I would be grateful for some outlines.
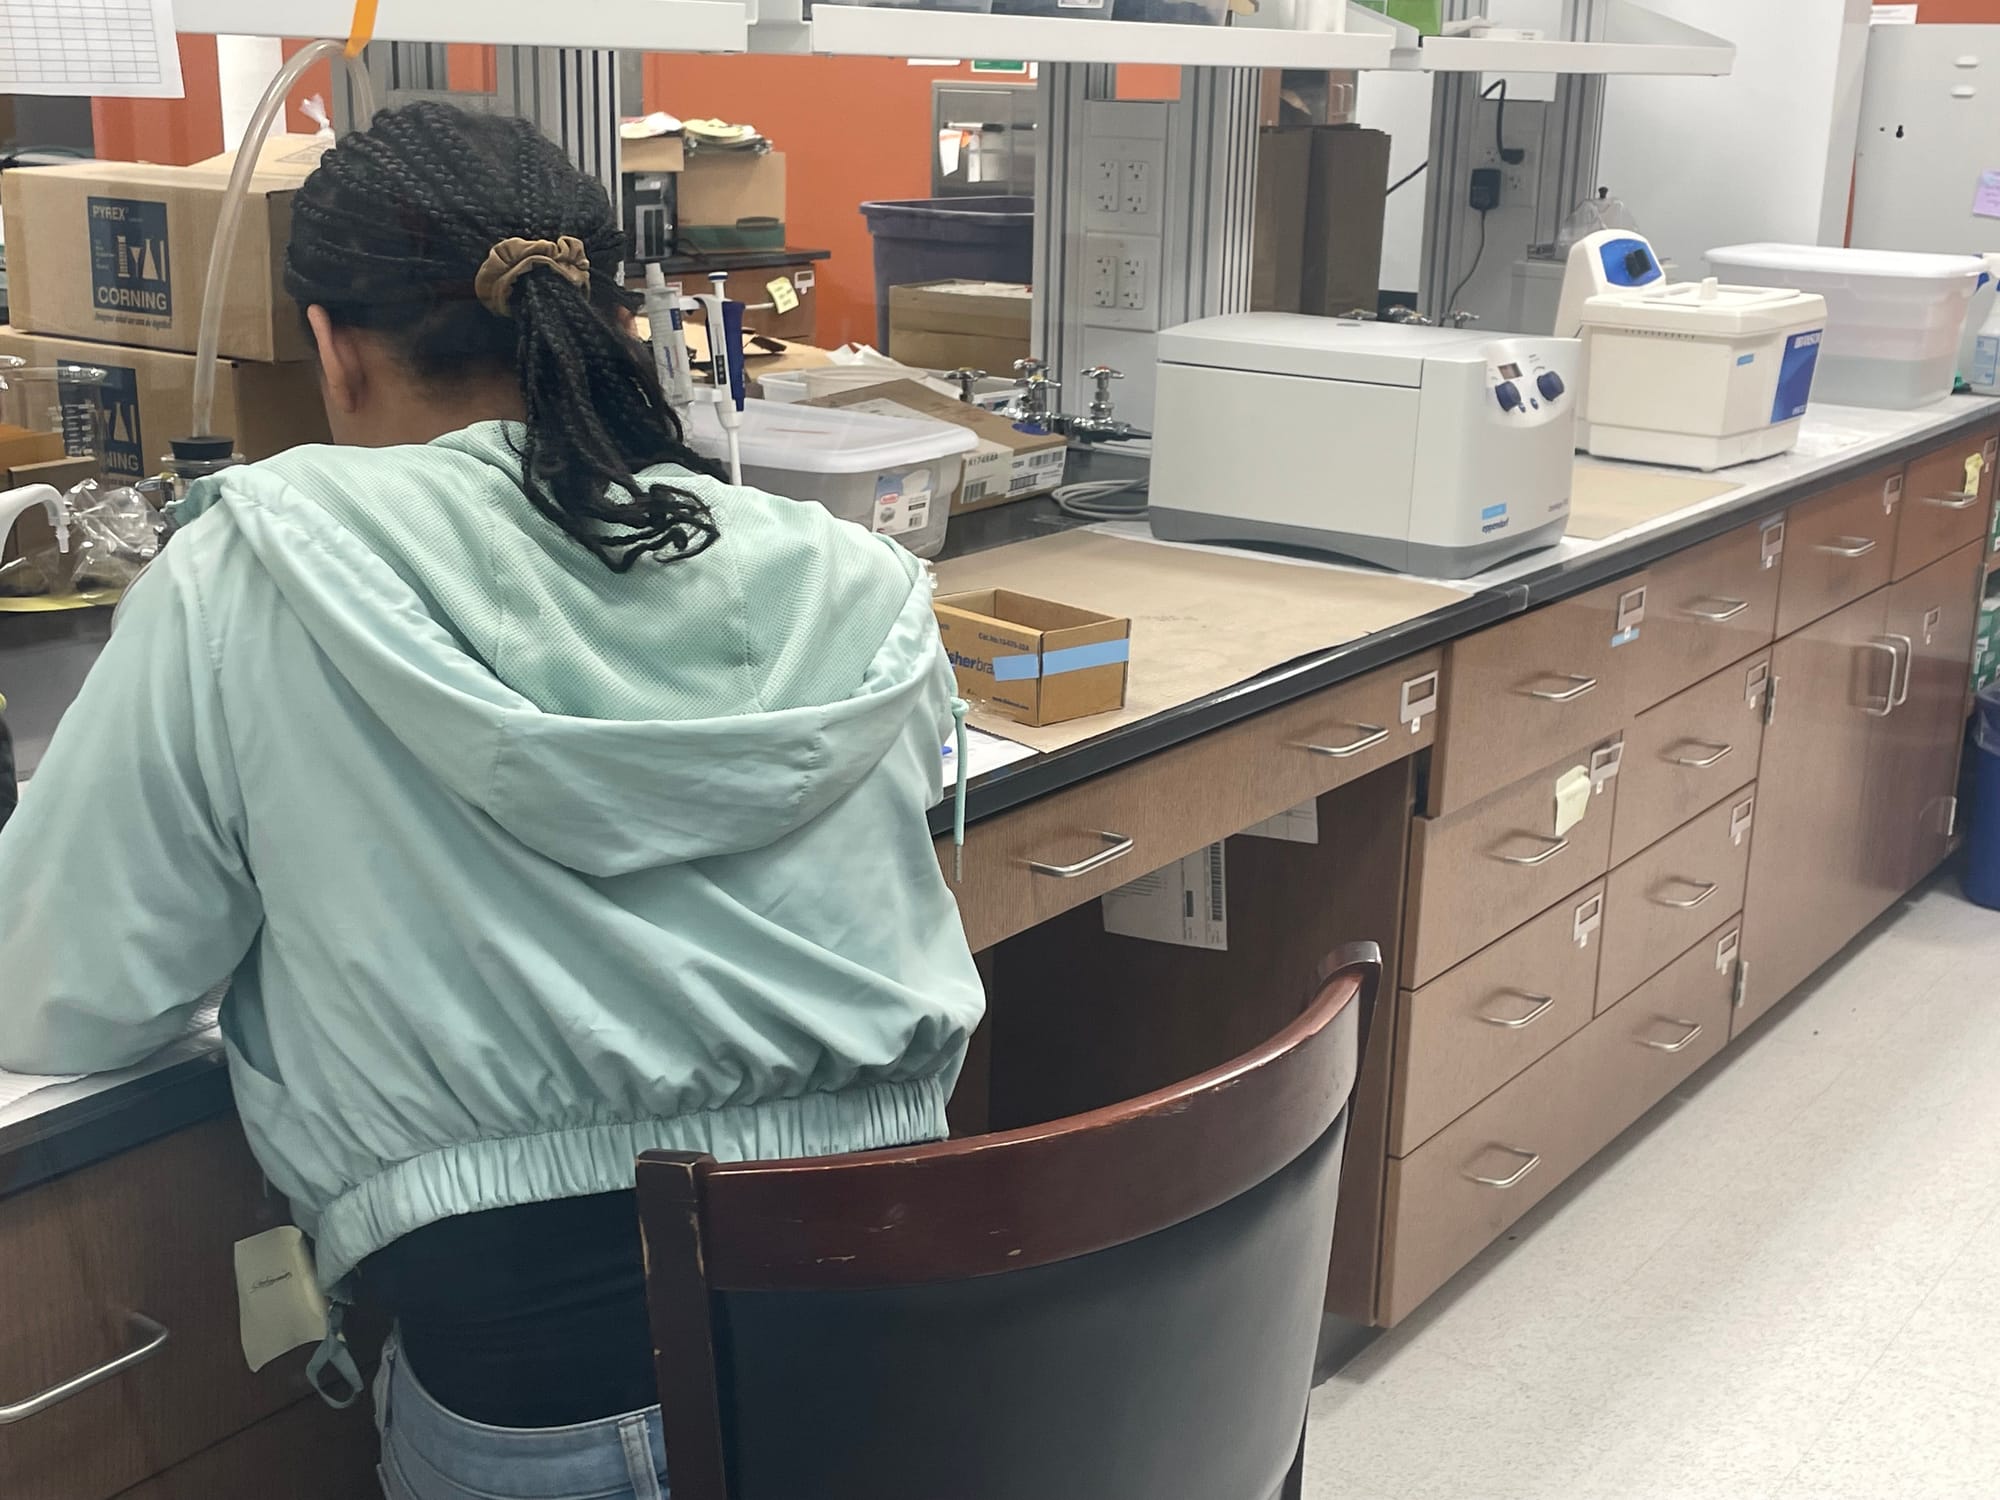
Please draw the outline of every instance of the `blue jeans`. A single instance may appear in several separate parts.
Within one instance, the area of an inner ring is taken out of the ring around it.
[[[381,1435],[380,1479],[387,1500],[667,1500],[664,1440],[659,1407],[570,1426],[541,1429],[507,1429],[469,1421],[446,1410],[423,1389],[392,1336],[374,1385],[377,1424]]]

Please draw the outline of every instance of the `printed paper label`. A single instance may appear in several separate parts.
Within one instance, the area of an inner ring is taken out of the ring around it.
[[[1116,935],[1217,951],[1227,951],[1227,905],[1224,845],[1218,842],[1158,871],[1106,894],[1101,901],[1106,932]]]
[[[165,324],[172,320],[173,312],[167,208],[164,202],[90,196],[86,200],[93,310],[98,320]]]
[[[922,529],[927,523],[932,502],[931,477],[928,469],[921,468],[897,474],[884,474],[877,479],[873,529],[879,534],[895,536]]]

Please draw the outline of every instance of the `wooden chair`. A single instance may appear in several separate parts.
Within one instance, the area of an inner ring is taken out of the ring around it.
[[[1380,978],[1380,953],[1369,943],[1342,949],[1323,964],[1308,1009],[1269,1043],[1195,1078],[1116,1106],[1026,1129],[886,1152],[794,1161],[721,1164],[705,1156],[647,1152],[638,1163],[638,1196],[673,1500],[1266,1500],[1296,1493],[1343,1145],[1365,1018]]]

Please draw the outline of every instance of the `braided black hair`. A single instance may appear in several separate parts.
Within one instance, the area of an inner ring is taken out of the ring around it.
[[[621,573],[645,556],[670,561],[695,555],[718,539],[717,521],[699,496],[672,483],[640,481],[636,471],[665,462],[718,478],[721,472],[689,447],[644,349],[624,332],[617,315],[641,304],[618,280],[626,245],[604,190],[528,122],[425,101],[378,114],[368,130],[350,135],[328,150],[297,196],[285,272],[285,288],[301,307],[320,305],[334,324],[383,334],[419,380],[447,383],[499,371],[517,375],[527,419],[520,450],[523,489],[538,511]],[[513,237],[554,240],[566,234],[582,241],[590,263],[588,287],[578,288],[547,265],[533,268],[513,282],[507,317],[492,313],[474,294],[474,277],[497,241]]]

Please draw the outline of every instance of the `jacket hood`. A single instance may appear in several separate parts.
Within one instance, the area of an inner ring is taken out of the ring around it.
[[[354,450],[317,449],[318,462],[245,466],[200,481],[180,513],[180,520],[224,512],[326,658],[383,725],[450,789],[532,849],[583,875],[608,876],[765,847],[817,817],[879,763],[932,695],[944,701],[928,576],[915,566],[878,574],[903,595],[858,684],[844,684],[824,702],[744,712],[737,703],[710,717],[586,717],[548,710],[503,680],[428,608],[403,571],[313,494]],[[787,503],[717,484],[710,501],[736,494],[767,506]],[[393,451],[406,466],[426,463],[429,446]],[[490,555],[444,560],[474,571],[495,566]],[[601,628],[609,635],[619,628],[616,602],[606,604]],[[795,628],[814,631],[827,624],[807,609]],[[474,509],[494,497],[476,492],[453,497]],[[520,581],[494,577],[493,591],[519,590]],[[519,494],[500,463],[482,465]],[[891,545],[849,527],[871,547]],[[708,554],[674,568],[702,566]]]

